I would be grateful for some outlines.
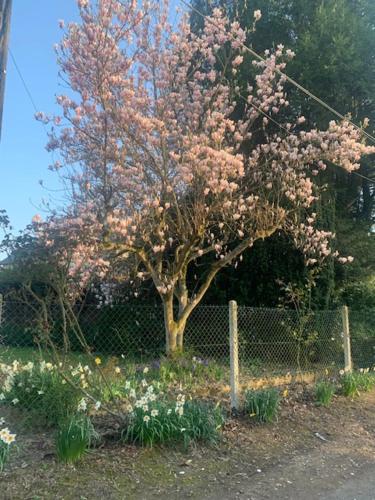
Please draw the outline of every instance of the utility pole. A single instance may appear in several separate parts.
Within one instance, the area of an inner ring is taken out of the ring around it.
[[[1,138],[1,133],[2,121],[4,98],[5,86],[6,72],[8,49],[9,38],[10,24],[12,4],[12,0],[0,0],[0,140]]]

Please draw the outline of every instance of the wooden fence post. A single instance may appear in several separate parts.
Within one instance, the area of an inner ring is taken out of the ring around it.
[[[229,302],[229,322],[230,344],[230,379],[231,391],[230,395],[231,399],[231,409],[236,413],[239,409],[239,372],[238,349],[238,332],[237,309],[237,302],[233,300]]]
[[[350,338],[349,317],[349,311],[347,306],[343,306],[342,309],[343,336],[344,349],[345,365],[345,372],[352,372],[353,366],[352,367],[351,344]]]

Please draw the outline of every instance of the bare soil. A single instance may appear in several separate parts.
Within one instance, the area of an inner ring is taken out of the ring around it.
[[[76,466],[66,466],[56,462],[53,447],[53,436],[48,432],[35,432],[22,426],[17,429],[19,448],[14,454],[4,473],[0,476],[0,500],[38,499],[150,499],[159,496],[166,499],[288,499],[375,500],[375,392],[364,394],[352,400],[338,396],[329,408],[315,407],[302,390],[297,398],[284,400],[278,422],[264,426],[252,424],[247,418],[230,419],[226,425],[221,444],[210,448],[197,447],[187,451],[165,448],[152,450],[123,445],[108,440],[88,455]],[[15,426],[10,424],[13,415],[4,415],[13,431]]]

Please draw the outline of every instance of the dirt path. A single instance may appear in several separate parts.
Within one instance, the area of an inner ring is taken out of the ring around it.
[[[340,397],[328,409],[318,408],[301,397],[299,401],[285,401],[278,423],[266,426],[256,426],[245,420],[231,420],[226,426],[223,443],[215,449],[196,448],[186,453],[176,450],[165,449],[144,450],[107,443],[106,447],[96,450],[75,467],[63,466],[55,462],[50,434],[30,434],[20,429],[19,442],[24,444],[0,480],[0,500],[103,499],[109,500],[162,498],[170,500],[192,499],[311,500],[375,500],[375,392],[361,396],[353,401]]]
[[[282,461],[252,476],[240,476],[241,480],[237,481],[232,492],[227,489],[213,491],[204,498],[220,500],[225,499],[237,499],[266,500],[270,499],[287,500],[314,500],[318,499],[331,500],[375,500],[375,456],[369,456],[360,450],[350,452],[330,443],[319,449],[297,455],[289,461]]]
[[[282,444],[277,453],[266,457],[260,451],[258,460],[263,462],[254,473],[246,459],[248,455],[243,443],[240,447],[242,459],[237,460],[237,468],[242,468],[241,472],[234,473],[230,480],[206,495],[206,499],[238,499],[265,500],[269,499],[306,500],[324,499],[329,500],[375,500],[375,393],[364,396],[362,400],[348,401],[341,399],[331,408],[327,410],[307,407],[295,407],[292,419],[294,427],[284,426],[288,435],[281,439]],[[281,421],[276,429],[275,441],[283,427]]]

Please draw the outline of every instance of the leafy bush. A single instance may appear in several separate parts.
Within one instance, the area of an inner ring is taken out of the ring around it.
[[[74,416],[60,423],[56,438],[56,449],[59,460],[65,463],[74,463],[80,459],[87,451],[93,441],[98,437],[93,427],[90,419],[86,416]]]
[[[316,404],[322,406],[328,406],[331,402],[335,392],[335,386],[330,382],[324,381],[320,381],[322,382],[317,383],[315,389],[315,396]]]
[[[245,404],[244,406],[245,412],[249,414],[251,418],[254,418],[258,421],[264,423],[272,422],[277,416],[279,408],[280,400],[279,392],[275,389],[256,390],[250,390],[245,393]]]
[[[7,461],[10,453],[11,447],[15,441],[16,435],[11,433],[8,428],[2,428],[0,431],[0,472],[2,472]],[[4,420],[0,418],[0,423],[1,427],[4,424]]]

